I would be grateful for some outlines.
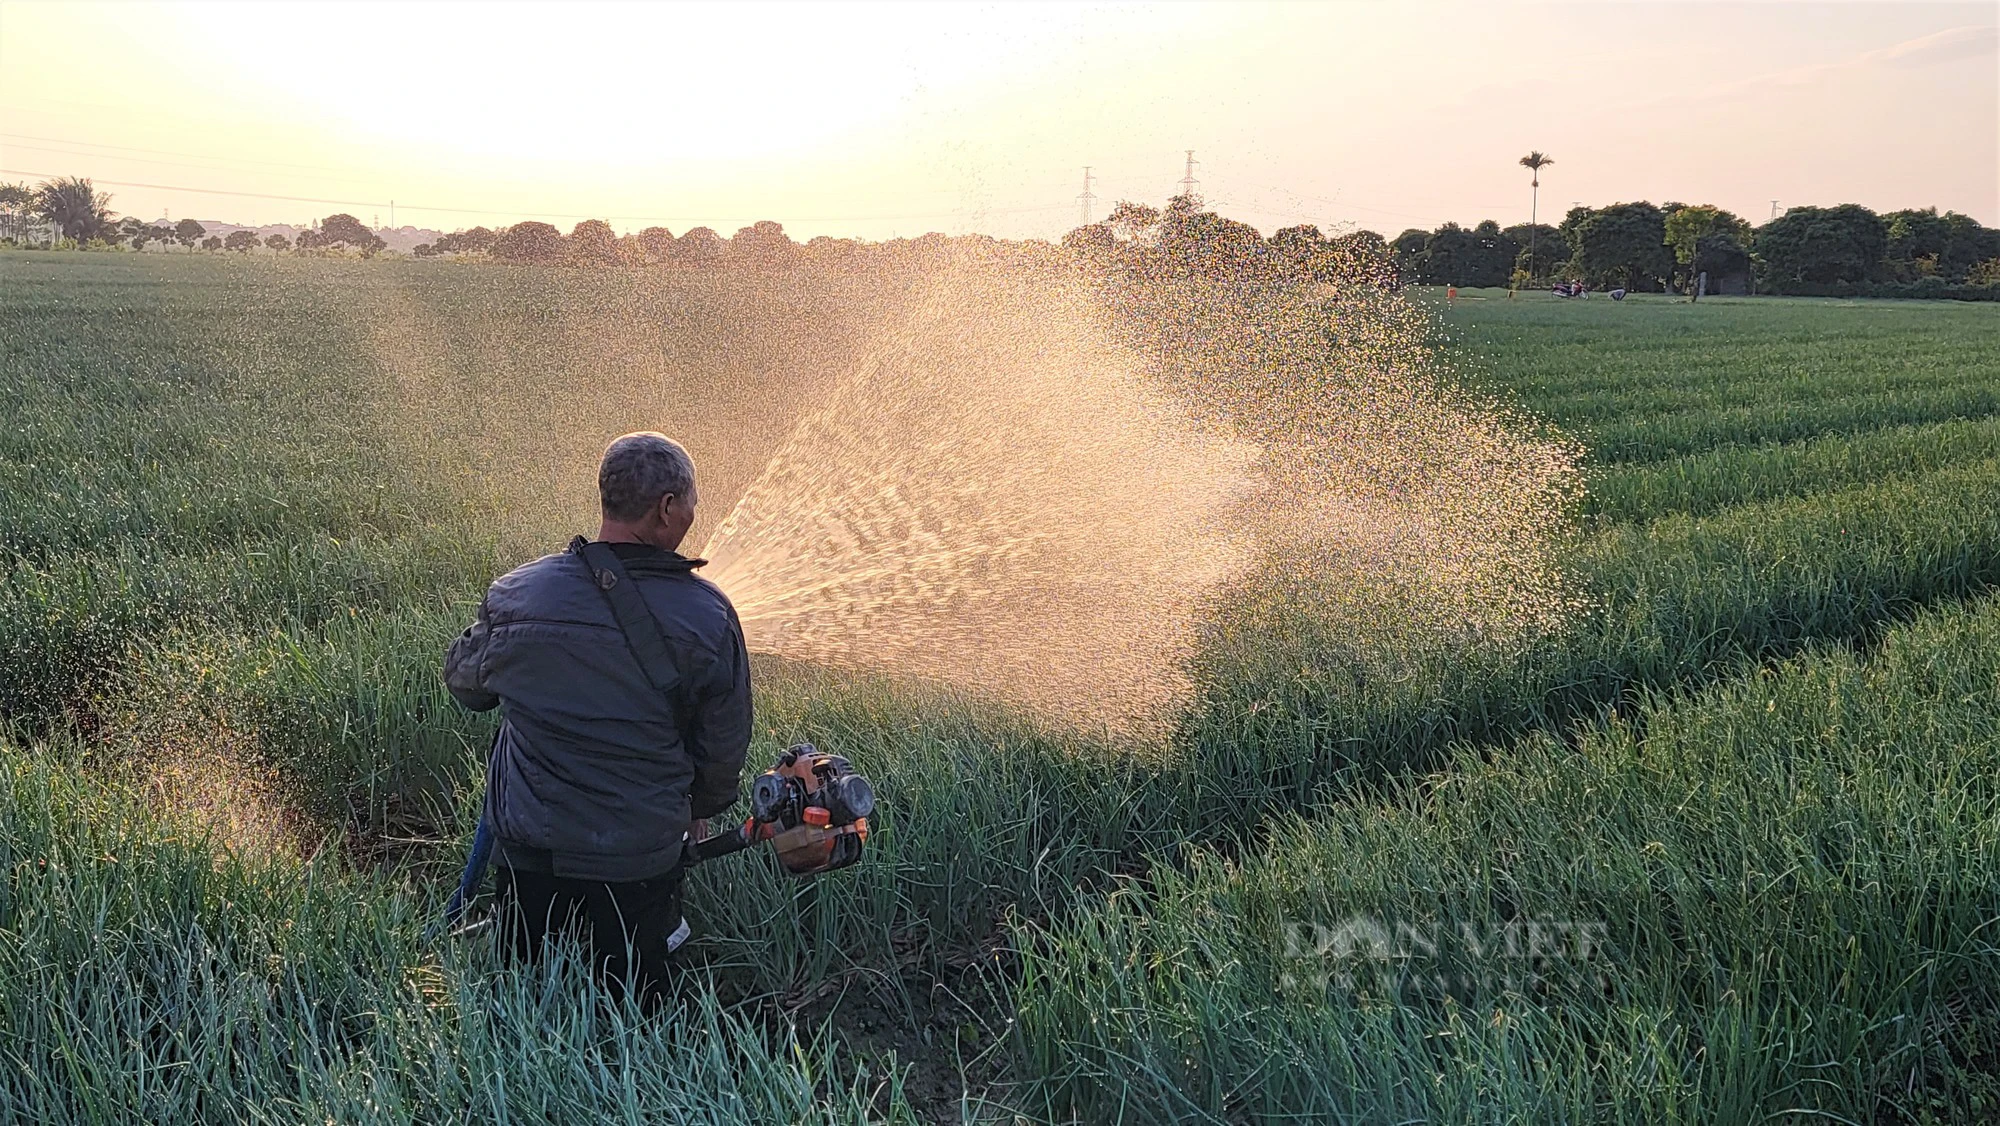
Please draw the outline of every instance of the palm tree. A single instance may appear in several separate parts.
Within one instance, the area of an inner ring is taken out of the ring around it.
[[[1538,150],[1532,150],[1529,154],[1519,159],[1519,164],[1531,170],[1531,196],[1530,253],[1529,269],[1531,274],[1536,267],[1535,242],[1538,208],[1539,171],[1543,168],[1554,163],[1553,159]]]
[[[89,179],[70,177],[49,181],[40,186],[35,204],[40,215],[59,226],[62,236],[80,243],[97,235],[108,225],[112,213],[109,208],[110,195],[97,193]]]

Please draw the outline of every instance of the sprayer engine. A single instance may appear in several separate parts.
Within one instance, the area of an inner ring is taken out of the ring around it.
[[[775,765],[752,781],[750,817],[736,829],[689,844],[690,863],[697,863],[769,841],[781,865],[794,875],[811,875],[843,868],[859,861],[868,835],[868,820],[875,807],[872,785],[843,756],[823,754],[810,744],[799,744],[783,752]]]

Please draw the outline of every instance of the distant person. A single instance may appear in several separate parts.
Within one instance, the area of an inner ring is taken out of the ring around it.
[[[456,700],[473,710],[504,709],[488,769],[483,823],[495,839],[502,950],[532,960],[560,933],[576,932],[614,987],[631,980],[655,997],[666,982],[668,957],[689,935],[681,904],[683,836],[702,837],[702,824],[736,802],[753,719],[748,660],[737,613],[719,589],[693,573],[702,563],[677,551],[694,519],[697,497],[692,459],[679,444],[655,432],[618,437],[604,452],[598,473],[602,519],[596,542],[577,536],[567,551],[530,562],[493,582],[472,625],[448,647],[445,681]]]
[[[1448,304],[1454,304],[1459,291],[1456,286],[1447,286],[1447,298]]]
[[[1609,291],[1609,297],[1615,301],[1621,301],[1625,298],[1627,291],[1625,288],[1621,287]]]

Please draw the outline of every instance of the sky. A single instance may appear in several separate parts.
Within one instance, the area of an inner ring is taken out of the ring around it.
[[[1526,221],[1533,203],[1523,153],[1547,152],[1538,215],[1554,222],[1571,206],[1641,199],[1717,204],[1760,223],[1774,208],[1856,202],[1881,210],[1937,205],[2000,226],[2000,3],[1721,3],[921,4],[94,3],[0,0],[0,179],[91,176],[121,214],[265,224],[349,211],[368,223],[433,229],[605,217],[619,230],[706,225],[723,232],[772,218],[793,234],[886,238],[935,231],[1053,239],[1081,221],[1084,166],[1092,167],[1096,218],[1120,198],[1159,203],[1178,190],[1192,148],[1200,194],[1215,208],[1265,230],[1307,221],[1329,231]]]

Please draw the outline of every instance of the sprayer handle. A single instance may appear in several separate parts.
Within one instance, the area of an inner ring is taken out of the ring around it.
[[[689,841],[684,844],[683,853],[684,857],[683,866],[690,866],[745,849],[756,841],[749,821],[726,832],[714,833],[698,841]]]

